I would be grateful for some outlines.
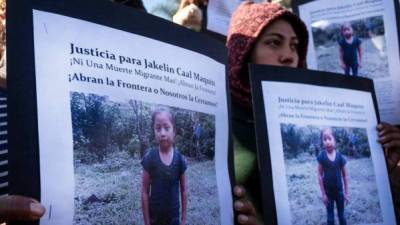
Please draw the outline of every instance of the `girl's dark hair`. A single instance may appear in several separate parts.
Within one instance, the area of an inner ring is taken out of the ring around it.
[[[125,5],[131,7],[141,10],[146,11],[145,7],[144,6],[142,0],[112,0],[110,1]]]
[[[174,114],[172,113],[169,107],[163,106],[159,106],[152,112],[152,116],[151,117],[152,121],[151,125],[153,129],[154,127],[155,119],[157,115],[163,112],[166,112],[169,116],[170,121],[173,126],[173,130],[176,131],[176,127],[175,118]]]

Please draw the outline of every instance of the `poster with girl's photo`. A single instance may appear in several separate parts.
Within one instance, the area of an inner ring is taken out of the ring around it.
[[[310,70],[298,70],[270,66],[252,65],[250,69],[255,116],[256,121],[257,149],[260,164],[264,217],[269,219],[267,224],[304,225],[360,224],[391,225],[396,224],[396,220],[384,151],[378,141],[378,133],[376,127],[379,121],[379,115],[372,81],[368,79]]]
[[[17,33],[10,32],[8,67],[10,76],[9,86],[13,100],[9,106],[10,114],[17,115],[9,120],[10,136],[21,138],[23,142],[15,139],[10,141],[12,166],[10,171],[10,193],[34,197],[46,208],[46,212],[36,224],[45,225],[82,225],[101,224],[136,225],[167,224],[230,225],[234,224],[231,184],[230,142],[229,107],[225,63],[226,59],[226,47],[217,41],[141,11],[106,1],[90,0],[42,0],[38,1],[22,0],[11,4],[10,30],[26,33],[22,39]],[[15,135],[22,130],[27,133]]]
[[[382,120],[395,124],[400,124],[400,74],[396,71],[400,71],[399,35],[398,0],[365,1],[361,0],[341,0],[337,1],[321,0],[314,1],[304,0],[292,1],[294,10],[306,24],[309,31],[310,41],[307,60],[308,68],[318,70],[339,73],[344,75],[364,77],[373,79]]]

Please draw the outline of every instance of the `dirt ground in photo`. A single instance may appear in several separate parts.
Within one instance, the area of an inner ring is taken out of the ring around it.
[[[377,36],[370,39],[362,39],[362,44],[361,44],[363,52],[362,59],[362,66],[359,70],[359,76],[365,77],[373,79],[389,76],[389,68],[387,56],[386,46],[384,36]],[[316,48],[317,61],[318,65],[318,70],[326,71],[344,74],[344,70],[340,67],[339,52],[339,44],[330,45],[320,46]]]
[[[141,207],[141,197],[142,167],[139,160],[133,159],[125,152],[116,152],[109,155],[107,159],[102,163],[88,164],[75,163],[75,206],[74,225],[139,225],[143,224],[143,217]],[[212,225],[219,224],[220,219],[215,171],[214,161],[208,160],[201,162],[193,162],[188,159],[188,166],[186,171],[187,191],[188,198],[187,207],[187,225]]]
[[[317,159],[306,154],[303,154],[295,159],[285,160],[288,185],[289,199],[293,224],[306,225],[326,225],[327,218],[326,209],[321,199],[321,193],[317,178]],[[350,203],[345,208],[345,215],[347,220],[347,224],[370,224],[382,222],[381,210],[379,201],[375,175],[371,158],[365,158],[353,159],[346,157],[347,161],[346,165],[349,175],[349,199]],[[338,224],[336,205],[335,208],[335,216],[336,224]]]

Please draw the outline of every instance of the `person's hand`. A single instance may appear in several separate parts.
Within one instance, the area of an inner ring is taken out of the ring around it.
[[[238,185],[234,187],[234,196],[238,198],[234,203],[234,208],[236,212],[238,215],[238,220],[239,224],[252,225],[257,225],[256,212],[256,211],[253,205],[245,196],[246,191],[245,191],[244,187]]]
[[[10,221],[31,221],[38,220],[45,213],[45,209],[37,200],[30,198],[21,196],[13,195],[8,196],[0,196],[0,223]]]
[[[384,148],[393,149],[400,149],[400,129],[394,126],[384,122],[381,122],[377,127],[379,139],[379,141],[382,145]]]
[[[344,70],[346,69],[346,67],[344,63],[340,63],[340,67]]]
[[[326,194],[323,194],[321,198],[325,206],[327,206],[329,201],[329,200]]]
[[[344,194],[344,204],[347,205],[350,203],[349,199],[348,194]]]
[[[201,9],[199,7],[200,5],[195,3],[198,1],[190,0],[182,0],[181,4],[178,10],[174,16],[172,17],[173,22],[186,27],[190,29],[195,29],[193,30],[200,31],[201,29],[202,21],[203,17]]]
[[[379,139],[378,140],[382,145],[385,151],[385,154],[387,158],[388,167],[390,171],[396,167],[400,160],[400,129],[394,126],[384,122],[382,122],[377,126],[378,134]]]

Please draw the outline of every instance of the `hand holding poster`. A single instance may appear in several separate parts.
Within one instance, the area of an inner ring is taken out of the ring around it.
[[[11,38],[19,30],[23,30],[28,41],[18,37],[9,42],[10,82],[9,86],[13,99],[9,107],[14,117],[10,117],[10,149],[14,150],[10,160],[15,167],[10,168],[10,189],[13,194],[23,194],[38,197],[47,210],[39,224],[69,225],[74,224],[145,224],[155,220],[192,224],[233,224],[233,215],[228,166],[229,120],[225,71],[225,50],[223,45],[173,24],[146,14],[106,2],[92,1],[42,1],[10,3]],[[19,61],[27,62],[25,67],[17,67]],[[23,138],[27,142],[21,143],[17,138]],[[26,132],[17,134],[23,128]],[[32,89],[37,92],[29,94]]]
[[[256,124],[258,156],[261,170],[264,218],[271,218],[264,223],[273,224],[293,224],[316,225],[335,220],[352,224],[380,224],[391,225],[396,224],[395,216],[384,155],[381,145],[377,141],[378,137],[376,126],[379,120],[372,81],[367,79],[347,77],[327,73],[266,66],[252,65],[250,71]]]
[[[398,0],[376,0],[372,1],[356,0],[349,1],[345,0],[332,1],[326,0],[311,1],[307,0],[293,1],[293,9],[298,14],[308,27],[310,40],[307,62],[310,69],[314,69],[370,78],[374,81],[380,113],[383,121],[395,124],[400,124],[400,78],[399,67],[400,63],[399,50],[399,35]]]

